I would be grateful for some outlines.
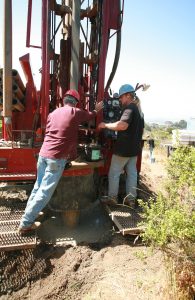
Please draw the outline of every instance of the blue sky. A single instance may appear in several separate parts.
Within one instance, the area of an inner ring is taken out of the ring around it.
[[[146,120],[173,120],[187,119],[195,115],[195,51],[195,40],[194,36],[195,28],[195,0],[125,0],[124,13],[124,18],[122,30],[122,44],[119,65],[111,87],[116,93],[122,84],[129,83],[135,86],[137,82],[151,84],[150,88],[147,92],[138,91],[138,95],[142,102],[142,106]],[[18,57],[28,53],[30,49],[25,49],[27,0],[13,0],[13,67],[19,69]],[[37,71],[40,67],[38,58],[39,54],[39,50],[31,50],[33,71],[35,75],[35,80],[38,79]],[[39,34],[40,32],[38,20],[39,10],[36,14],[36,21],[33,26],[32,43],[40,44]],[[113,56],[113,42],[111,42],[111,46],[109,50],[109,57],[107,61],[107,77],[111,69]],[[3,17],[3,0],[0,0],[0,13]],[[2,49],[0,49],[0,65],[2,65]],[[2,38],[2,26],[0,26],[0,38]],[[36,5],[41,0],[32,0]]]
[[[151,85],[150,89],[145,92],[137,92],[142,102],[142,106],[146,119],[153,119],[157,118],[168,119],[175,119],[188,118],[195,115],[195,40],[194,36],[195,28],[195,1],[191,0],[148,0],[132,1],[126,0],[125,3],[123,28],[122,33],[122,45],[119,65],[115,79],[113,83],[114,88],[119,88],[121,84],[128,82],[134,85],[138,82],[145,82]]]

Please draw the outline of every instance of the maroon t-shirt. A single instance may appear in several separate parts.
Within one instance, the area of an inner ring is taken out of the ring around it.
[[[74,159],[77,153],[78,131],[78,126],[83,122],[88,121],[92,119],[96,116],[96,112],[89,112],[67,105],[57,109],[48,115],[45,136],[44,141],[39,154],[44,157],[49,158],[59,159],[63,158],[68,159]]]

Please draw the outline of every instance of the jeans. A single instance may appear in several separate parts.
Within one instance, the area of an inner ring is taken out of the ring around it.
[[[64,159],[51,159],[42,157],[39,155],[37,166],[37,178],[34,187],[28,200],[26,208],[24,214],[20,223],[20,227],[27,227],[32,225],[40,211],[45,207],[50,200],[63,173],[65,165],[67,161]]]
[[[137,196],[137,169],[136,164],[137,160],[137,156],[131,157],[122,157],[117,155],[113,155],[112,157],[108,178],[109,178],[108,195],[110,197],[116,197],[118,196],[119,184],[120,176],[124,169],[125,169],[127,177],[126,178],[126,195],[128,195],[128,199],[131,200],[135,199]]]
[[[154,161],[153,160],[153,148],[151,147],[149,148],[150,154],[150,162]]]

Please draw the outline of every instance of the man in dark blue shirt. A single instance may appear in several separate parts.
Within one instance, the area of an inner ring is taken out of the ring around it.
[[[119,187],[119,181],[121,173],[125,170],[126,172],[126,196],[124,200],[124,203],[134,208],[137,195],[137,171],[136,164],[138,155],[141,151],[141,143],[143,131],[143,123],[144,125],[143,116],[140,106],[138,103],[139,98],[136,96],[134,88],[130,84],[126,84],[120,87],[119,94],[119,98],[122,105],[122,112],[120,120],[114,123],[105,123],[103,122],[99,124],[99,130],[104,128],[116,131],[118,132],[117,137],[116,144],[115,142],[112,158],[108,177],[109,179],[108,195],[108,199],[107,204],[117,204],[117,200]]]

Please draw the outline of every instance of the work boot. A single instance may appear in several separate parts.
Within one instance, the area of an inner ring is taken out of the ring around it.
[[[23,227],[19,226],[18,231],[20,234],[24,234],[29,232],[32,231],[37,230],[41,224],[40,222],[35,222],[31,225],[26,227]]]
[[[125,198],[123,202],[124,205],[128,206],[133,209],[135,209],[136,204],[136,200],[135,199],[131,199]]]
[[[113,206],[118,204],[117,199],[117,197],[115,196],[103,196],[101,199],[101,201],[103,204]]]

